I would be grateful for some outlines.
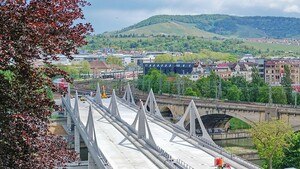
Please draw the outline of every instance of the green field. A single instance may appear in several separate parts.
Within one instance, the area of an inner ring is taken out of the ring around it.
[[[267,51],[269,48],[270,52],[271,50],[278,51],[282,51],[291,52],[289,51],[296,53],[300,53],[300,46],[292,45],[275,44],[264,43],[254,42],[246,42],[244,43],[248,46],[251,46],[255,48],[263,51]]]
[[[186,36],[192,36],[209,38],[216,37],[221,37],[221,36],[216,34],[204,31],[197,28],[192,24],[188,24],[177,22],[168,22],[164,23],[160,23],[147,26],[129,30],[125,32],[122,32],[122,34],[127,34],[127,35],[131,34],[144,35],[148,36],[151,35],[167,35]]]
[[[229,120],[230,126],[230,130],[246,129],[250,129],[251,127],[251,126],[243,121],[236,118],[232,118]]]

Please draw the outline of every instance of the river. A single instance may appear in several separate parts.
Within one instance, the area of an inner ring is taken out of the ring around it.
[[[255,148],[251,138],[241,138],[237,139],[221,140],[215,140],[215,143],[220,146],[232,153],[240,156],[240,154],[254,154],[254,156],[258,156],[257,151]],[[263,162],[262,160],[256,158],[254,159],[246,159],[258,165],[262,166]]]

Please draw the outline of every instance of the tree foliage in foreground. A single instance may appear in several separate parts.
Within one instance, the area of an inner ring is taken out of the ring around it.
[[[273,120],[275,121],[263,122],[259,123],[252,127],[251,132],[253,140],[254,143],[256,147],[261,158],[265,160],[265,167],[271,169],[277,164],[281,162],[285,157],[284,148],[289,148],[291,144],[288,140],[290,139],[293,133],[293,131],[291,127],[283,121],[279,120]]]
[[[298,132],[299,133],[294,133],[291,138],[292,139],[288,139],[288,142],[289,140],[291,144],[290,147],[286,148],[284,148],[284,152],[285,158],[284,158],[274,167],[279,168],[289,168],[293,167],[296,168],[300,168],[300,133]]]
[[[73,161],[78,157],[74,152],[66,148],[66,143],[63,138],[49,134],[48,127],[48,118],[56,104],[47,97],[49,89],[54,90],[51,78],[59,74],[66,77],[65,73],[50,64],[50,60],[57,60],[57,54],[63,54],[71,58],[70,54],[76,51],[76,47],[86,44],[84,40],[85,36],[91,29],[90,24],[74,24],[75,19],[83,19],[82,7],[88,4],[83,0],[45,1],[47,0],[13,1],[1,1],[0,3],[0,91],[1,95],[0,100],[0,168],[52,168],[63,165],[67,162]],[[34,67],[34,62],[38,59],[43,59],[45,66],[41,68]]]

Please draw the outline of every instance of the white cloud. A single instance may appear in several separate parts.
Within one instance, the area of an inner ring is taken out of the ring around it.
[[[300,10],[299,6],[295,5],[290,5],[292,6],[287,6],[284,10],[284,12],[293,13],[300,13]]]

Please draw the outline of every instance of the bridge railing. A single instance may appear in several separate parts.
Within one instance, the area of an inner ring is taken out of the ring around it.
[[[88,149],[88,150],[92,157],[98,167],[99,168],[110,169],[112,168],[108,161],[102,152],[96,144],[88,135],[84,125],[79,119],[75,117],[74,113],[71,108],[67,103],[65,99],[63,97],[62,99],[62,103],[64,106],[64,107],[69,114],[78,130],[80,135]]]
[[[258,168],[260,167],[256,165],[243,159],[242,158],[235,155],[231,153],[229,153],[224,149],[220,146],[216,144],[213,144],[204,138],[201,138],[203,137],[197,135],[196,137],[194,136],[190,136],[199,141],[199,143],[203,142],[211,148],[209,149],[212,149],[217,152],[218,152],[225,157],[230,159],[243,165],[248,168]]]
[[[233,154],[229,153],[224,149],[216,144],[214,144],[204,138],[203,138],[199,136],[189,136],[187,132],[184,131],[183,133],[188,137],[190,137],[197,141],[199,145],[200,144],[205,145],[214,151],[217,152],[225,157],[234,161],[241,165],[242,165],[248,168],[258,168],[260,167],[256,165],[241,158]],[[128,107],[130,109],[134,111],[136,111],[137,108],[138,110],[138,106],[130,104]],[[151,114],[146,110],[146,113],[157,121],[161,121],[162,123],[162,120],[158,118]],[[123,104],[128,105],[128,103],[124,100],[120,98],[117,99],[123,103]],[[171,124],[173,128],[177,128],[178,130],[182,131],[182,129],[173,124]],[[184,167],[186,165],[184,165],[180,167]]]
[[[205,98],[193,96],[186,96],[175,94],[162,93],[161,96],[168,97],[176,97],[184,99],[196,100],[195,101],[200,99],[201,101],[206,102],[214,103],[218,103],[222,104],[223,103],[228,104],[232,103],[234,104],[238,104],[241,106],[245,105],[256,106],[266,107],[277,108],[287,108],[296,109],[300,107],[294,105],[280,104],[274,104],[264,103],[252,102],[240,101],[236,101],[222,100],[210,98]],[[140,94],[144,93],[144,92],[137,90],[138,94]]]
[[[179,159],[176,160],[169,154],[160,147],[149,142],[148,139],[144,138],[141,139],[146,142],[149,145],[156,151],[157,151],[160,156],[164,158],[166,163],[168,163],[169,166],[175,169],[194,169],[186,163]],[[137,105],[130,104],[130,106],[127,105],[127,102],[122,99],[118,97],[117,96],[117,100],[118,100],[124,105],[128,108],[134,111],[135,111],[139,108],[138,107]],[[135,133],[135,129],[129,124],[125,121],[121,119],[117,118],[113,118],[111,119],[116,120],[120,122],[124,125],[130,130]],[[108,112],[110,112],[110,110],[104,106],[96,103],[89,97],[88,97],[90,101],[91,101],[97,105],[97,107],[98,107]],[[109,114],[107,115],[111,116],[113,115]],[[181,162],[182,163],[177,163],[177,162]]]

